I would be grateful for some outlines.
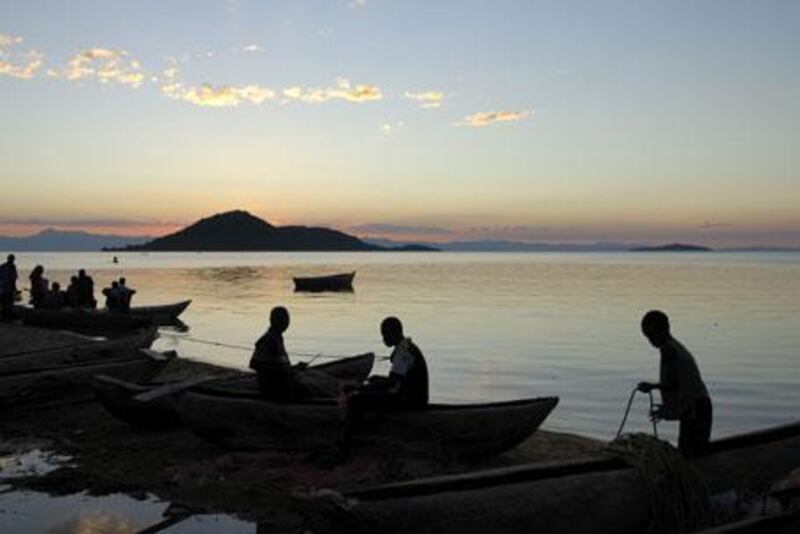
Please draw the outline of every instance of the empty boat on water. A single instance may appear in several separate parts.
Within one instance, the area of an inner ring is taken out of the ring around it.
[[[354,272],[315,277],[293,277],[295,287],[295,291],[304,292],[344,291],[352,291],[353,287],[352,284],[356,273]]]

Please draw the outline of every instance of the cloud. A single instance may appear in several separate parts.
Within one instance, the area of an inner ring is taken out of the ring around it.
[[[128,52],[124,50],[115,50],[99,47],[82,50],[70,59],[66,68],[62,70],[51,69],[47,72],[51,77],[63,78],[73,82],[87,79],[95,80],[103,84],[118,84],[137,88],[142,85],[146,78],[142,70],[141,65],[137,60],[128,58]]]
[[[243,46],[241,50],[246,53],[253,53],[262,52],[263,50],[264,49],[260,46],[255,44],[251,44],[249,45]]]
[[[208,107],[235,107],[244,102],[249,102],[258,105],[275,97],[275,91],[266,87],[253,84],[242,86],[223,85],[215,86],[207,83],[196,87],[192,86],[186,87],[179,79],[179,72],[176,61],[170,60],[167,68],[162,71],[163,83],[161,87],[162,94],[174,99],[186,101],[199,106]]]
[[[421,108],[439,108],[442,104],[445,94],[439,91],[426,91],[424,92],[405,92],[405,97],[419,102]]]
[[[0,75],[5,75],[20,79],[28,80],[34,77],[39,68],[43,65],[44,55],[37,50],[31,49],[24,53],[19,53],[15,51],[8,51],[23,41],[22,37],[0,33]]]
[[[184,87],[179,81],[162,85],[162,93],[172,98],[187,101],[198,106],[211,107],[235,107],[246,101],[256,104],[260,104],[275,97],[275,92],[271,89],[257,85],[238,86],[225,85],[216,87],[209,84],[204,84],[197,87]]]
[[[379,100],[383,98],[381,90],[377,86],[360,84],[352,85],[348,79],[339,78],[334,87],[320,88],[303,88],[299,86],[293,86],[283,90],[283,96],[290,100],[295,100],[310,103],[320,103],[335,99],[339,99],[355,103]]]
[[[347,4],[348,8],[353,9],[358,9],[366,7],[367,3],[367,0],[350,0]]]
[[[347,230],[353,233],[361,235],[375,234],[386,235],[405,235],[409,234],[422,235],[434,235],[451,234],[452,230],[446,228],[427,226],[399,225],[388,223],[369,223],[349,227]]]
[[[132,219],[111,217],[107,218],[102,217],[94,218],[68,218],[46,217],[24,217],[0,216],[0,225],[35,226],[70,227],[118,227],[122,228],[135,226],[136,227],[159,227],[182,224],[184,221],[170,221],[139,219]]]
[[[518,122],[527,118],[535,112],[531,111],[498,111],[480,112],[466,117],[460,122],[456,123],[457,126],[480,127],[485,127],[493,124],[505,122]]]

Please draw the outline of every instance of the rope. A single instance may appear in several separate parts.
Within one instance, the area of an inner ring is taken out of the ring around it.
[[[239,350],[251,352],[254,350],[254,346],[247,346],[243,345],[226,343],[189,336],[160,332],[159,335],[190,342]],[[328,359],[340,359],[347,356],[315,353],[287,352],[288,355],[297,357],[312,358],[312,361],[317,358]]]
[[[613,454],[621,458],[638,470],[648,489],[651,506],[651,517],[647,532],[653,534],[691,532],[711,524],[713,518],[709,492],[704,480],[700,473],[683,458],[679,451],[667,442],[645,434],[638,433],[625,435],[614,440],[608,447]]]
[[[623,418],[616,434],[615,439],[619,439],[621,435],[628,418],[634,397],[638,390],[638,387],[635,387],[630,394]],[[649,413],[651,414],[651,418],[653,429],[653,436],[658,440],[657,423],[656,418],[652,417],[656,406],[654,402],[652,391],[648,391],[650,408],[649,409]]]

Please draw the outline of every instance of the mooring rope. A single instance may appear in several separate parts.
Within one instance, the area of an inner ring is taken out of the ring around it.
[[[250,346],[228,343],[220,342],[212,340],[198,338],[191,336],[173,334],[159,331],[159,335],[196,343],[251,352],[254,350],[254,346]],[[287,352],[288,355],[297,357],[312,358],[312,361],[317,358],[326,359],[340,359],[348,356],[317,353]]]
[[[615,439],[619,438],[627,421],[634,397],[638,390],[637,386],[631,392],[623,418],[616,434]],[[653,415],[655,407],[652,390],[647,392],[649,396],[649,402],[650,406],[649,411],[651,418],[653,429],[653,436],[658,439],[657,424],[656,418]]]

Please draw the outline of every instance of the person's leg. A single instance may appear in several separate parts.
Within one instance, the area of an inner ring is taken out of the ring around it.
[[[695,410],[695,418],[693,436],[693,451],[695,456],[701,456],[707,453],[710,439],[713,416],[713,411],[710,399],[707,398],[696,401]]]

